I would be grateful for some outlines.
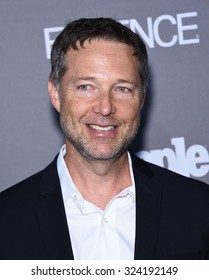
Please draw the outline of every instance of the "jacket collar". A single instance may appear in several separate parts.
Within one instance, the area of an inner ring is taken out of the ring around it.
[[[49,257],[49,259],[73,259],[73,254],[70,239],[68,228],[62,196],[59,179],[57,172],[57,156],[52,163],[43,171],[40,183],[39,193],[41,197],[37,205],[36,210],[40,226],[44,239],[46,245],[46,249]]]
[[[159,228],[161,193],[161,186],[156,183],[156,175],[152,170],[151,165],[138,158],[131,153],[133,170],[136,189],[136,227],[135,250],[134,259],[154,259],[155,250]],[[37,205],[37,213],[41,230],[44,237],[47,251],[50,259],[73,259],[73,255],[64,206],[59,179],[57,171],[57,156],[52,163],[44,170],[41,179],[39,193],[41,195],[41,199]]]
[[[161,188],[160,184],[156,182],[156,175],[152,169],[152,165],[138,158],[132,154],[132,160],[136,189],[136,231],[135,248],[135,252],[134,259],[153,259],[154,257],[155,251],[159,228],[160,222]]]

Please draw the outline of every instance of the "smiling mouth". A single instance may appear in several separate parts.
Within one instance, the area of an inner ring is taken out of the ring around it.
[[[111,126],[106,126],[92,125],[88,125],[89,127],[99,132],[103,132],[110,131],[115,129],[115,126],[109,125]]]

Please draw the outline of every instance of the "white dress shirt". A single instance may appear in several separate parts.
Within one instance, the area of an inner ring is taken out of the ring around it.
[[[74,258],[78,260],[102,260],[115,259],[119,260],[126,259],[134,259],[135,231],[135,186],[130,155],[128,154],[132,185],[128,187],[114,197],[108,204],[104,210],[84,199],[76,187],[71,177],[63,158],[66,152],[66,146],[64,145],[59,154],[57,162],[58,173],[60,181],[64,203],[69,231],[73,250]]]

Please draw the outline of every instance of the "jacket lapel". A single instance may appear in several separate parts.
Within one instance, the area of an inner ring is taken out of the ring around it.
[[[160,213],[161,191],[160,182],[157,183],[156,180],[155,175],[150,167],[150,165],[136,157],[137,156],[132,155],[133,170],[135,179],[136,191],[136,228],[135,251],[135,255],[134,259],[145,259],[149,260],[154,258],[155,251],[157,239],[160,223]]]
[[[73,254],[70,239],[68,228],[62,196],[60,184],[56,166],[57,158],[43,171],[42,178],[40,183],[39,196],[40,198],[36,208],[37,214],[38,219],[41,231],[43,235],[44,240],[49,259],[73,259]]]
[[[40,227],[44,240],[48,256],[48,259],[74,259],[72,249],[68,228],[62,196],[60,184],[56,166],[57,158],[43,171],[40,183],[39,198],[36,208],[37,216]],[[154,259],[155,250],[159,228],[161,192],[161,187],[155,182],[155,175],[150,167],[150,165],[136,157],[137,156],[131,154],[136,188],[136,227],[135,250],[135,254],[134,259]]]

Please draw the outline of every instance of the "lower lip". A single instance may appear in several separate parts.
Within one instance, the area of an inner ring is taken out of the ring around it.
[[[114,127],[113,129],[105,131],[102,131],[96,130],[87,125],[87,128],[90,134],[95,137],[109,137],[107,138],[115,137],[117,132],[117,127]]]

